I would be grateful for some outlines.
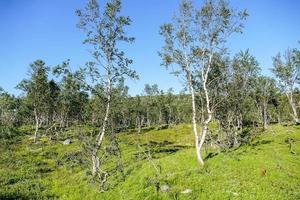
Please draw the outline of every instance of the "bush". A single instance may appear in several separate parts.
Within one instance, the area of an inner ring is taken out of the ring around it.
[[[0,126],[0,139],[4,139],[9,140],[14,138],[19,135],[18,131],[15,128],[7,126]]]

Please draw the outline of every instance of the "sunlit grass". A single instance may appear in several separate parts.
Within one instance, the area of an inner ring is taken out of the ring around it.
[[[1,148],[0,175],[0,199],[12,199],[12,197],[27,199],[55,198],[64,199],[202,199],[300,199],[300,128],[295,126],[271,125],[267,131],[262,132],[249,144],[226,152],[216,151],[216,155],[206,160],[205,167],[200,167],[197,163],[193,146],[193,136],[190,125],[179,125],[160,130],[145,130],[142,134],[132,133],[122,133],[119,137],[124,167],[125,181],[118,175],[111,175],[108,180],[108,191],[101,193],[98,189],[98,185],[93,182],[89,173],[89,164],[79,165],[65,159],[81,150],[80,142],[75,140],[69,145],[63,145],[59,142],[50,141],[44,137],[38,145],[32,145],[28,137],[24,137],[21,143],[13,145],[11,149]],[[162,185],[169,185],[169,192],[162,192],[156,189]],[[186,194],[180,193],[187,188],[193,191]],[[113,163],[107,163],[104,168],[109,170]],[[142,150],[151,150],[146,155]]]

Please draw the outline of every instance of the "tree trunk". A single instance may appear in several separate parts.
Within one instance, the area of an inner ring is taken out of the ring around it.
[[[159,110],[159,120],[158,124],[162,124],[162,113],[160,108]]]
[[[151,123],[150,120],[149,109],[147,106],[146,113],[147,121],[147,125],[149,128]]]
[[[35,131],[33,139],[33,142],[36,143],[37,141],[37,136],[39,125],[39,121],[37,113],[36,108],[34,108],[35,122],[36,122],[35,127]]]
[[[192,98],[192,120],[193,130],[195,137],[195,141],[196,151],[197,159],[199,163],[199,164],[203,165],[204,164],[201,156],[201,147],[199,143],[199,137],[197,129],[196,114],[195,96],[195,94],[194,89],[192,85],[190,85],[190,89]]]
[[[136,126],[138,130],[139,135],[141,132],[141,116],[139,113],[136,119]]]
[[[204,164],[203,160],[201,156],[201,145],[199,143],[199,137],[197,129],[197,123],[196,119],[197,113],[196,108],[195,97],[195,93],[194,88],[192,84],[192,77],[191,73],[187,68],[186,70],[187,77],[188,79],[189,89],[191,94],[192,100],[192,123],[195,140],[196,153],[197,159],[200,165],[202,165]]]
[[[197,150],[198,160],[201,165],[204,165],[204,162],[201,155],[201,149],[205,141],[206,136],[208,131],[208,127],[210,122],[212,118],[212,113],[210,107],[210,103],[209,94],[207,86],[208,74],[210,70],[212,59],[212,53],[209,58],[209,61],[208,66],[206,70],[202,69],[202,74],[203,88],[206,102],[206,106],[207,117],[204,122],[203,125],[202,133],[201,137],[200,142],[198,145]],[[203,66],[204,68],[204,64],[203,62]]]
[[[297,111],[296,106],[293,99],[293,94],[291,91],[290,94],[286,93],[288,99],[293,112],[292,116],[296,124],[300,124],[300,120],[299,120]]]
[[[263,103],[263,119],[264,129],[266,130],[268,128],[267,115],[267,104],[265,100]]]
[[[92,153],[92,175],[94,176],[96,175],[98,170],[99,170],[100,164],[99,159],[97,155],[98,152],[101,146],[102,142],[104,138],[105,133],[108,120],[110,109],[111,93],[111,89],[109,85],[109,92],[107,100],[106,110],[104,119],[101,131],[99,133],[97,136],[96,141],[97,143]]]
[[[185,69],[184,69],[186,73],[187,78],[190,92],[191,92],[192,100],[192,122],[193,130],[195,138],[195,143],[197,159],[199,164],[203,166],[204,162],[202,158],[201,151],[203,144],[204,144],[208,129],[209,122],[211,121],[212,117],[212,113],[210,107],[210,102],[209,95],[207,87],[207,84],[208,74],[210,70],[210,67],[212,59],[212,55],[211,53],[209,60],[208,66],[205,72],[204,73],[204,69],[202,69],[202,76],[204,95],[205,93],[206,105],[207,117],[203,124],[203,126],[201,138],[199,142],[199,135],[197,129],[197,121],[196,117],[197,111],[196,113],[195,93],[193,85],[192,75],[190,70],[189,68],[189,64],[187,61],[187,55],[185,55],[186,63],[187,65]],[[203,66],[204,68],[204,64],[203,62]]]
[[[208,128],[208,126],[212,118],[212,113],[210,107],[210,101],[207,87],[207,83],[208,73],[210,69],[209,67],[204,75],[204,71],[202,74],[203,82],[203,88],[205,96],[206,102],[206,107],[207,117],[204,122],[203,125],[202,134],[199,147],[199,152],[201,160],[200,161],[201,164],[204,165],[204,161],[203,161],[201,156],[201,152],[200,152],[203,145],[205,141],[205,138],[207,134]]]

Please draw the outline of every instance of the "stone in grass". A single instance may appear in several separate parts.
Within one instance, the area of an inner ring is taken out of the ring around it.
[[[190,189],[186,189],[181,192],[183,194],[191,193],[193,191]]]
[[[71,139],[67,139],[63,141],[64,146],[65,145],[69,145],[71,143]]]
[[[160,188],[161,191],[164,192],[168,192],[169,190],[169,186],[167,185],[162,185]]]
[[[233,196],[238,196],[239,194],[235,192],[232,192]]]
[[[234,196],[239,196],[239,194],[235,192],[227,191],[226,192],[230,193]]]

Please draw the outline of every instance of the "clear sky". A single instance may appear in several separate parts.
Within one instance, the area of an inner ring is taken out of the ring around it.
[[[67,59],[71,59],[71,65],[75,69],[90,59],[86,49],[82,42],[84,35],[76,26],[78,19],[75,15],[75,10],[84,7],[86,0],[0,0],[0,86],[7,91],[16,95],[21,93],[15,87],[27,74],[29,64],[36,59],[42,59],[50,66],[56,65]],[[237,8],[247,9],[250,15],[246,23],[246,27],[242,35],[233,35],[228,42],[228,46],[232,54],[241,50],[249,49],[259,62],[264,74],[270,75],[269,69],[272,65],[271,57],[289,47],[300,47],[297,42],[300,38],[300,0],[231,0],[232,5]],[[182,84],[165,70],[160,64],[160,58],[157,53],[162,46],[162,39],[158,33],[161,24],[169,21],[178,6],[179,0],[123,0],[123,14],[128,15],[132,18],[133,23],[128,32],[136,38],[136,42],[125,51],[134,60],[133,68],[140,74],[140,81],[127,81],[132,95],[141,93],[146,83],[152,84],[157,83],[159,87],[165,90],[172,87],[177,91],[181,90]],[[100,0],[100,5],[104,2]],[[194,0],[200,2],[202,0]]]

